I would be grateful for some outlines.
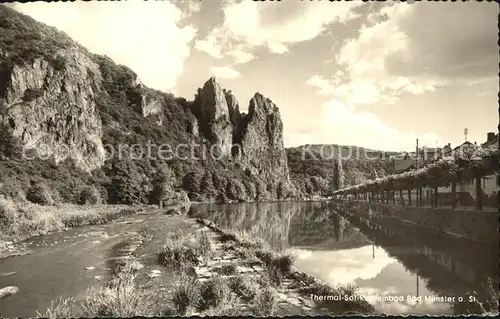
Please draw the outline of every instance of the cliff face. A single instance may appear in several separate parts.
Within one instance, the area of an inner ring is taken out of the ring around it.
[[[270,100],[264,97],[259,92],[250,100],[249,112],[243,119],[241,136],[242,158],[248,165],[255,169],[256,174],[260,176],[265,180],[283,181],[289,184],[289,176],[287,160],[283,139],[283,125],[278,107]]]
[[[0,97],[3,99],[4,119],[13,130],[13,135],[20,138],[25,147],[36,150],[39,155],[49,157],[53,156],[56,162],[71,156],[83,170],[91,170],[101,166],[104,162],[105,156],[102,140],[102,127],[94,99],[94,93],[102,88],[99,67],[75,47],[67,50],[60,50],[57,54],[58,61],[65,61],[56,67],[44,58],[37,58],[31,63],[22,65],[17,64],[10,68],[4,68],[1,77],[1,81],[4,85],[3,93]]]
[[[231,120],[228,104],[223,90],[213,77],[204,84],[203,88],[199,91],[195,100],[194,111],[198,118],[201,132],[214,148],[214,152],[220,151],[220,157],[230,156],[231,151],[233,130]]]

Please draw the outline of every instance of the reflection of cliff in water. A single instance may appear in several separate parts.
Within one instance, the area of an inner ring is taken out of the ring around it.
[[[355,212],[349,212],[337,209],[348,221],[357,227],[378,245],[382,246],[390,256],[396,258],[410,271],[417,274],[426,281],[427,288],[442,296],[468,297],[473,291],[477,292],[480,300],[486,300],[488,294],[485,283],[488,277],[498,281],[498,247],[490,247],[460,239],[452,238],[429,231],[417,226],[409,225],[393,219],[377,215],[368,218]],[[456,314],[477,313],[477,309],[470,303],[464,302],[460,303],[456,302],[454,306]]]
[[[261,237],[277,249],[284,249],[288,247],[309,247],[318,250],[327,250],[344,249],[360,247],[369,243],[368,238],[353,227],[342,217],[333,212],[331,204],[324,202],[278,202],[272,203],[219,204],[211,204],[193,205],[189,215],[193,217],[199,217],[211,220],[223,228],[244,230],[251,234]]]

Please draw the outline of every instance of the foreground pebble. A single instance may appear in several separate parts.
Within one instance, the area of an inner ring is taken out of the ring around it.
[[[160,276],[161,275],[161,271],[159,270],[153,269],[155,270],[153,270],[147,275],[151,278],[155,278]]]
[[[2,299],[15,294],[19,291],[19,288],[15,286],[7,286],[1,289],[0,290],[0,299]]]

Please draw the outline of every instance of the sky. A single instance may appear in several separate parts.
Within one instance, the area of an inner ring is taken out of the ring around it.
[[[58,28],[95,53],[104,54],[135,71],[143,83],[150,87],[192,100],[197,88],[213,75],[224,88],[231,90],[239,102],[241,110],[246,111],[250,100],[257,91],[269,98],[279,107],[284,126],[284,142],[287,147],[308,144],[333,144],[352,145],[391,151],[414,150],[417,137],[421,146],[435,147],[447,144],[458,145],[465,141],[464,128],[468,129],[467,140],[480,143],[486,141],[486,132],[497,132],[498,118],[498,71],[499,60],[497,38],[498,5],[493,2],[421,2],[415,3],[346,1],[342,2],[286,0],[280,2],[196,0],[192,1],[151,1],[130,0],[121,2],[17,3],[14,8],[40,21]]]

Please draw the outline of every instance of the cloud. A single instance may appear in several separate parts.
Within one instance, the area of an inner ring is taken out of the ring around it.
[[[210,47],[220,47],[223,55],[234,50],[234,46],[238,46],[240,52],[248,52],[257,47],[266,47],[271,53],[280,54],[287,53],[291,44],[312,40],[322,33],[328,25],[334,22],[345,22],[358,16],[351,9],[361,6],[363,2],[346,2],[336,3],[334,7],[329,3],[312,3],[299,1],[289,2],[285,7],[281,3],[259,2],[247,0],[238,3],[227,2],[223,10],[225,19],[221,25],[213,29],[206,39],[199,41],[206,41],[210,43]],[[204,51],[216,58],[220,58],[217,49],[208,53],[202,45],[199,50]]]
[[[246,52],[240,49],[238,49],[227,52],[227,55],[233,58],[235,64],[244,64],[249,62],[254,59],[255,59],[255,55],[249,52]]]
[[[334,141],[341,141],[345,145],[354,145],[388,151],[408,151],[413,150],[417,137],[422,145],[435,146],[436,142],[440,145],[443,145],[443,141],[436,133],[432,132],[417,133],[413,132],[401,132],[383,123],[375,114],[368,112],[362,112],[357,110],[355,106],[346,104],[333,98],[328,101],[323,103],[321,107],[321,114],[317,117],[321,120],[314,122],[315,132],[303,133],[286,134],[287,146],[293,146],[306,144],[313,142],[319,144],[330,144]]]
[[[368,280],[375,277],[386,267],[396,261],[392,258],[381,248],[376,248],[376,258],[374,259],[372,255],[372,245],[358,248],[332,251],[312,251],[300,249],[291,249],[291,251],[296,257],[296,266],[303,271],[307,270],[312,275],[322,279],[333,285],[344,284],[351,284],[360,279]]]
[[[496,9],[475,3],[469,3],[463,6],[430,6],[426,3],[409,4],[404,3],[385,5],[367,16],[367,25],[362,26],[357,37],[345,41],[335,57],[336,61],[340,68],[336,73],[329,77],[317,75],[312,76],[307,83],[320,89],[319,94],[330,94],[350,104],[370,104],[378,102],[395,103],[404,93],[419,94],[434,91],[443,86],[469,83],[473,80],[480,82],[485,78],[497,77],[498,71],[498,61],[496,21]],[[466,29],[465,33],[457,36],[456,29]]]
[[[282,43],[276,42],[268,42],[267,45],[270,51],[270,52],[278,54],[283,54],[288,52],[289,50],[287,46]]]
[[[306,85],[309,85],[315,87],[319,89],[318,94],[325,95],[330,95],[334,93],[335,91],[335,87],[327,80],[318,75],[313,75],[306,83]]]
[[[144,84],[157,89],[166,91],[175,86],[177,78],[184,72],[184,61],[190,54],[189,44],[195,37],[197,29],[190,25],[180,26],[186,16],[183,11],[170,2],[159,2],[128,1],[119,3],[93,2],[53,3],[49,4],[41,2],[18,4],[15,9],[31,16],[37,20],[60,29],[94,53],[109,55],[117,63],[126,65],[135,71]]]
[[[204,52],[211,56],[215,58],[222,58],[221,50],[221,46],[217,43],[215,37],[211,36],[209,36],[204,40],[196,40],[195,43],[195,49],[199,51]]]
[[[223,67],[213,67],[211,68],[211,72],[217,77],[223,78],[226,79],[233,79],[237,78],[241,76],[240,72],[231,68],[232,67],[225,66]]]

